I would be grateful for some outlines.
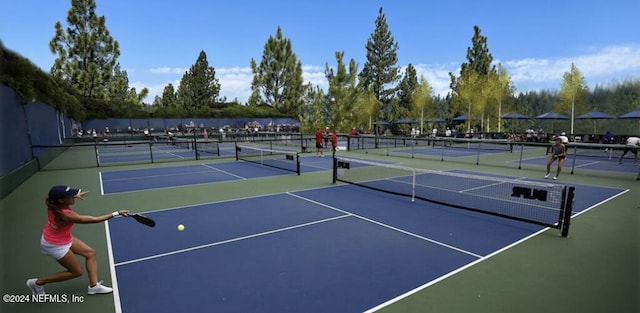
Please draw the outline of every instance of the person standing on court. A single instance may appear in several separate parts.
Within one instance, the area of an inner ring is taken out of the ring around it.
[[[65,186],[58,185],[51,188],[46,199],[47,213],[47,220],[40,241],[40,246],[43,254],[50,256],[66,269],[65,270],[48,276],[28,279],[25,283],[34,295],[45,294],[45,284],[69,280],[81,276],[83,272],[83,268],[75,255],[79,255],[85,258],[85,267],[88,273],[89,283],[87,290],[88,295],[111,293],[113,288],[102,285],[102,281],[98,281],[98,268],[95,250],[79,239],[72,235],[72,227],[76,224],[100,223],[117,216],[128,216],[128,210],[121,210],[108,214],[100,216],[79,215],[70,207],[75,203],[75,199],[84,199],[88,192]]]
[[[316,144],[317,156],[323,157],[323,134],[318,126],[316,133],[315,132]]]
[[[620,156],[618,164],[622,164],[623,157],[629,152],[630,152],[635,155],[634,156],[634,164],[638,164],[638,151],[640,144],[640,138],[635,136],[627,138],[626,143],[623,154]]]
[[[337,148],[338,142],[336,130],[334,130],[331,136],[332,151],[332,155],[335,159],[335,156]]]
[[[546,164],[546,173],[544,177],[548,178],[550,174],[550,168],[552,163],[557,160],[558,161],[557,166],[556,174],[553,178],[555,181],[558,177],[561,171],[562,166],[566,157],[566,148],[563,143],[561,138],[559,136],[555,138],[555,142],[551,147],[551,156]]]

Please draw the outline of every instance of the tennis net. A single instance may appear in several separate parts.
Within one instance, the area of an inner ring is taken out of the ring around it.
[[[336,157],[334,161],[333,180],[356,185],[375,190],[408,197],[447,206],[468,210],[559,229],[563,238],[568,235],[574,192],[575,188],[557,184],[462,173],[437,171],[413,168],[365,160]]]
[[[240,145],[236,144],[236,160],[240,160],[259,164],[263,166],[267,166],[293,172],[300,175],[300,165],[299,154],[294,151],[277,150],[254,147],[246,145]]]

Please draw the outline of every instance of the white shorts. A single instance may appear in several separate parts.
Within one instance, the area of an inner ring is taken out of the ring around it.
[[[72,242],[62,245],[52,244],[46,241],[43,236],[41,236],[40,245],[42,253],[49,256],[53,257],[55,260],[59,260],[65,256],[70,249]]]

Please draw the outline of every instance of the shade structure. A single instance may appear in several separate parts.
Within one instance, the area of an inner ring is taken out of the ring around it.
[[[524,120],[529,119],[528,117],[524,115],[517,112],[509,112],[511,113],[507,113],[501,116],[502,119],[509,119],[520,120]]]
[[[424,120],[427,122],[442,123],[446,122],[446,120],[441,118],[429,118]]]
[[[452,119],[454,121],[466,121],[468,119],[467,116],[468,115],[462,115],[458,116]]]
[[[620,116],[619,118],[624,119],[640,119],[640,109],[633,111]]]
[[[622,119],[637,119],[639,128],[640,130],[640,109],[633,111],[620,116],[619,118]]]
[[[397,124],[412,124],[417,123],[417,121],[412,119],[406,118],[402,118],[404,119],[400,119],[395,122]]]
[[[385,121],[379,121],[372,123],[375,125],[382,125],[386,126],[390,125],[390,123]]]
[[[536,116],[536,119],[559,120],[567,120],[570,118],[568,117],[563,115],[555,112],[549,112]]]
[[[614,117],[605,113],[598,111],[593,111],[586,113],[575,118],[580,119],[613,119]]]
[[[593,111],[586,113],[575,118],[578,119],[584,120],[588,119],[589,120],[593,120],[593,132],[594,134],[598,132],[596,119],[597,120],[606,119],[613,119],[614,117],[605,113],[598,111]]]

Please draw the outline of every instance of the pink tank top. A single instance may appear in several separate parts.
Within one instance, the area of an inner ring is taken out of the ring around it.
[[[66,223],[62,224],[56,221],[55,214],[52,210],[47,210],[48,214],[48,218],[44,228],[43,235],[44,239],[49,243],[59,245],[63,245],[71,243],[73,239],[71,231],[74,223]],[[67,213],[75,212],[70,208],[65,208],[60,211],[62,212]]]

